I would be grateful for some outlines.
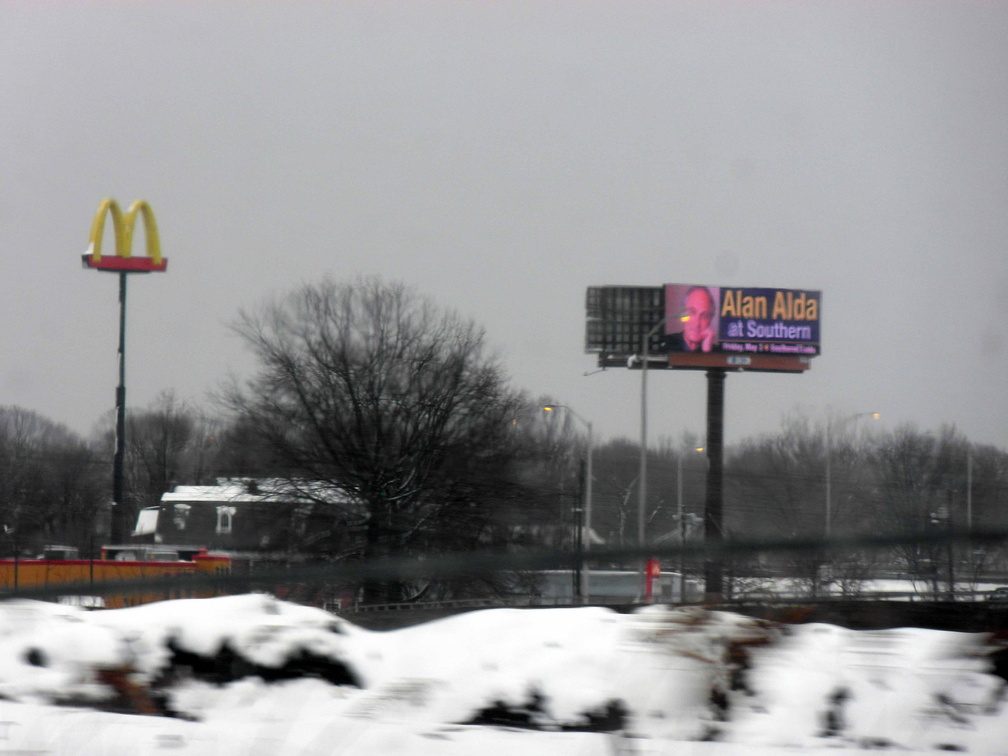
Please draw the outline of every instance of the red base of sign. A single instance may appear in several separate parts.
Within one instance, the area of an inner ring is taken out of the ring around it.
[[[669,367],[675,369],[702,369],[719,368],[736,371],[784,372],[800,373],[810,369],[811,358],[792,355],[758,354],[744,355],[713,353],[681,352],[668,354]]]
[[[715,353],[677,352],[675,353],[649,355],[648,370],[674,369],[679,370],[702,370],[719,369],[736,372],[756,372],[801,373],[807,371],[811,366],[811,357],[792,355],[762,354],[743,355]],[[597,364],[599,368],[618,368],[641,369],[641,360],[634,356],[599,353]]]
[[[115,272],[165,272],[167,265],[167,258],[162,258],[158,264],[148,257],[123,257],[116,255],[101,255],[96,262],[94,255],[86,254],[82,256],[83,267]]]

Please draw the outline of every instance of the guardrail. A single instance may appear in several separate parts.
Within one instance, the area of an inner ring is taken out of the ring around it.
[[[102,596],[146,591],[193,590],[208,588],[218,592],[236,593],[298,585],[322,586],[359,585],[369,582],[429,580],[459,575],[486,576],[505,571],[569,570],[585,563],[585,554],[552,550],[541,550],[505,554],[463,553],[430,556],[424,559],[402,557],[364,562],[335,562],[300,565],[247,574],[196,574],[179,577],[151,577],[135,580],[96,580],[32,586],[15,586],[0,597],[52,598],[64,595],[83,595]],[[688,543],[681,547],[666,545],[639,548],[592,550],[589,558],[596,563],[635,564],[652,557],[674,563],[681,556],[699,560],[718,560],[764,552],[836,551],[855,548],[863,550],[881,549],[903,544],[968,542],[1001,545],[1008,543],[1008,531],[972,531],[913,534],[867,535],[823,539],[729,540],[713,543]],[[632,604],[632,598],[616,597],[614,603]],[[770,593],[765,600],[783,600],[782,595]],[[800,601],[820,600],[807,595],[795,596]],[[573,600],[565,599],[563,604],[553,605],[571,605]]]
[[[381,613],[440,611],[448,612],[487,608],[532,608],[590,606],[631,607],[655,604],[684,605],[705,605],[702,600],[675,602],[656,600],[648,602],[625,596],[592,596],[587,602],[565,597],[537,597],[515,596],[480,599],[467,599],[343,605],[336,599],[323,602],[323,609],[342,615]],[[718,606],[753,604],[778,604],[785,605],[832,604],[878,602],[899,602],[921,604],[947,603],[976,604],[1008,607],[1008,600],[990,601],[990,591],[957,591],[955,598],[940,594],[916,592],[887,592],[866,592],[848,595],[826,595],[812,596],[808,594],[761,592],[753,592],[719,600]]]
[[[341,614],[381,613],[386,612],[445,610],[447,611],[484,608],[524,608],[547,607],[567,607],[589,605],[598,606],[631,605],[637,603],[632,597],[622,596],[592,596],[589,602],[583,602],[567,597],[532,597],[516,595],[512,597],[504,597],[386,603],[364,604],[354,603],[343,607],[338,599],[324,601],[323,608]]]

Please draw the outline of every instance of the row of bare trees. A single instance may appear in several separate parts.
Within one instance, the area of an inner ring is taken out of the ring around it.
[[[111,412],[87,439],[29,409],[13,406],[0,406],[0,555],[36,556],[45,545],[74,545],[84,554],[95,554],[108,537],[111,519],[111,463],[114,441]],[[134,520],[139,509],[156,502],[177,483],[207,481],[215,464],[213,428],[203,414],[166,392],[147,409],[129,411],[127,419],[127,521]]]
[[[817,418],[796,410],[784,419],[779,432],[745,440],[725,450],[724,520],[727,538],[772,540],[865,534],[927,535],[937,531],[1008,530],[1008,453],[995,447],[974,444],[950,425],[928,432],[904,425],[883,433],[870,423],[849,425],[827,436],[828,417]],[[847,593],[856,591],[869,576],[906,577],[938,594],[948,592],[952,584],[975,584],[980,577],[1008,573],[1008,552],[1004,549],[965,545],[911,544],[884,551],[765,553],[758,559],[729,566],[736,575],[772,574],[792,577],[813,595],[831,582]],[[679,542],[678,493],[682,493],[686,538],[702,539],[702,518],[705,494],[706,458],[694,451],[699,439],[690,436],[674,442],[665,438],[648,455],[647,541]],[[638,509],[636,494],[639,445],[618,439],[596,449],[595,529],[608,544],[635,544],[632,525]]]
[[[363,277],[350,282],[317,281],[240,314],[233,328],[257,360],[253,373],[220,389],[210,412],[164,393],[149,407],[127,413],[127,521],[177,484],[203,484],[228,476],[285,478],[291,482],[312,481],[303,492],[332,508],[331,527],[306,534],[302,548],[321,558],[336,558],[335,543],[347,543],[339,528],[354,528],[356,547],[339,558],[418,557],[452,551],[512,549],[531,544],[571,547],[581,518],[586,448],[584,431],[568,412],[543,412],[553,398],[533,399],[511,386],[478,325],[441,308],[403,285]],[[1005,526],[1008,457],[1002,450],[974,445],[950,427],[932,433],[904,427],[887,434],[871,433],[867,423],[840,425],[827,444],[826,420],[795,412],[785,419],[780,432],[745,441],[726,451],[725,524],[728,536],[775,537],[964,526]],[[111,417],[87,440],[28,410],[0,407],[0,553],[28,553],[46,543],[65,542],[91,554],[107,533],[113,435]],[[649,541],[679,539],[681,506],[686,537],[700,538],[706,468],[699,438],[660,441],[649,453],[646,528]],[[639,446],[618,438],[595,448],[592,540],[616,546],[636,543]],[[817,588],[826,578],[854,582],[879,557],[852,553],[845,560],[808,553],[785,564],[768,557],[757,564],[733,565],[736,571],[783,570]],[[881,556],[881,563],[939,584],[965,568],[991,567],[989,555],[940,552],[918,548]],[[365,586],[369,601],[464,595],[507,587],[464,575],[447,580]],[[830,506],[826,507],[826,452],[830,454]],[[346,505],[331,505],[335,489],[348,496]]]
[[[0,553],[17,554],[25,542],[32,541],[36,534],[51,536],[67,533],[82,535],[88,533],[90,523],[102,498],[101,481],[94,473],[93,454],[87,444],[68,430],[34,412],[17,407],[0,407],[0,528]]]

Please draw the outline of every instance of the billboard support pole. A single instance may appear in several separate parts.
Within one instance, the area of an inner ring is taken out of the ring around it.
[[[723,435],[725,370],[715,369],[707,372],[708,393],[707,398],[707,445],[708,462],[704,519],[704,536],[706,544],[718,546],[724,539],[723,522]],[[715,603],[723,599],[723,562],[721,556],[715,556],[705,562],[705,601]]]

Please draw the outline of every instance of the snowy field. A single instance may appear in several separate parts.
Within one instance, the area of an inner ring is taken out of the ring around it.
[[[79,754],[400,754],[592,756],[606,754],[800,754],[823,751],[838,755],[878,749],[919,753],[1008,754],[1008,716],[1004,680],[992,674],[992,640],[985,635],[913,629],[856,632],[824,624],[781,626],[728,613],[650,607],[628,615],[601,608],[482,610],[385,633],[365,630],[329,613],[253,594],[227,598],[169,601],[127,609],[90,612],[41,602],[9,601],[0,604],[0,753]]]

